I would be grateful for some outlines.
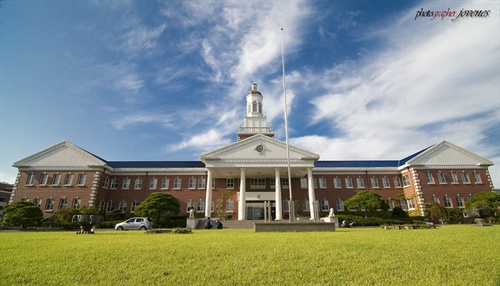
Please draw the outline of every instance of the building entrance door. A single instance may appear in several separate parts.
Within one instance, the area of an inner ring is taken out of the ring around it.
[[[269,218],[270,214],[268,209],[267,213],[264,208],[265,208],[265,206],[264,201],[254,202],[256,201],[252,202],[247,202],[246,205],[246,219],[249,220],[264,220],[265,218],[265,214],[267,214],[269,220]],[[274,219],[275,204],[272,201],[271,216]]]

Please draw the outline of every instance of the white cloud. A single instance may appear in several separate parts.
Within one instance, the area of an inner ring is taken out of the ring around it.
[[[148,52],[153,49],[157,47],[158,43],[158,39],[166,28],[166,24],[162,24],[155,28],[149,28],[142,26],[134,27],[129,31],[123,35],[123,41],[119,48],[127,54],[134,56]]]
[[[175,124],[170,116],[162,114],[135,114],[133,115],[129,115],[115,119],[111,123],[117,130],[122,130],[134,125],[147,124],[159,124],[165,128],[171,128],[175,126]]]
[[[225,134],[221,134],[220,130],[214,128],[200,134],[190,137],[179,143],[173,144],[169,144],[165,149],[169,152],[192,148],[196,149],[198,151],[200,150],[205,151],[219,147],[231,143],[231,140],[227,139],[223,139]]]
[[[492,17],[485,19],[462,19],[458,22],[403,19],[395,26],[391,23],[377,31],[373,31],[380,41],[386,43],[381,50],[375,50],[356,61],[333,67],[329,70],[302,78],[321,85],[326,92],[311,100],[314,107],[311,118],[312,123],[330,125],[332,132],[340,130],[340,134],[328,136],[307,136],[291,139],[294,143],[318,153],[325,159],[399,159],[442,140],[450,141],[485,157],[498,155],[498,145],[493,148],[484,145],[485,132],[498,125],[499,93],[498,86],[499,62],[498,51],[500,47],[498,33],[499,17]],[[498,160],[490,170],[498,178],[499,169]],[[492,8],[488,3],[481,3],[485,8]]]

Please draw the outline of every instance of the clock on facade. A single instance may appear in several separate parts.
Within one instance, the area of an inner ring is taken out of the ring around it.
[[[259,145],[256,146],[255,149],[258,153],[262,153],[264,151],[264,147],[263,146],[259,144]]]

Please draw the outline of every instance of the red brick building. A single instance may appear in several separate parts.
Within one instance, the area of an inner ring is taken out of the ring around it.
[[[473,195],[493,188],[488,168],[492,162],[449,142],[443,141],[399,160],[337,161],[321,161],[319,155],[275,139],[271,126],[267,126],[262,110],[262,95],[254,83],[251,90],[247,95],[247,112],[244,118],[244,125],[239,128],[238,141],[229,145],[200,155],[200,161],[107,161],[68,142],[64,141],[14,163],[19,170],[9,203],[27,199],[39,206],[46,215],[65,207],[95,206],[108,212],[117,209],[127,212],[133,212],[135,207],[153,192],[168,192],[180,201],[182,211],[187,212],[191,209],[206,216],[223,215],[230,219],[264,219],[264,201],[272,205],[272,219],[283,219],[288,218],[290,193],[294,202],[295,213],[315,219],[319,213],[328,213],[330,208],[344,212],[344,201],[360,190],[372,190],[386,199],[390,207],[400,206],[407,210],[416,210],[423,214],[423,204],[434,201],[446,207],[463,207],[465,202]],[[288,173],[292,174],[289,182]]]

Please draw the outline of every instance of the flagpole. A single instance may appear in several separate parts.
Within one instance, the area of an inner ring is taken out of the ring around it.
[[[292,194],[291,174],[290,161],[289,141],[288,134],[288,124],[287,107],[286,90],[285,67],[284,56],[283,33],[283,28],[281,28],[281,36],[282,56],[282,60],[283,82],[283,88],[284,106],[285,128],[287,159],[288,183],[289,193],[289,218],[290,222],[295,222],[295,217],[294,206]],[[276,182],[277,184],[281,182]]]

